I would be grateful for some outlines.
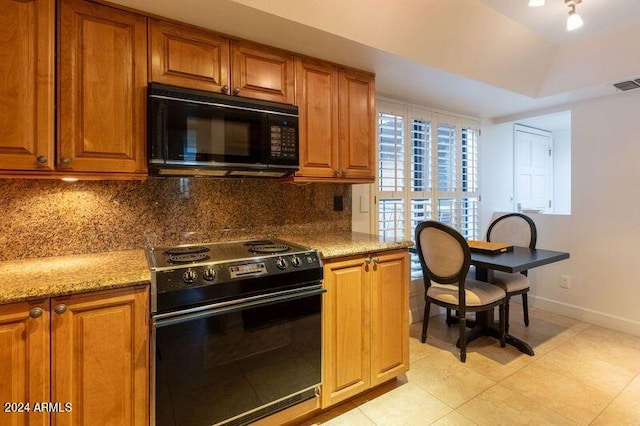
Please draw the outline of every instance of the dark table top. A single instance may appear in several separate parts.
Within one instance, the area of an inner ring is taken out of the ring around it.
[[[566,259],[570,257],[569,253],[542,249],[533,249],[515,246],[512,251],[502,253],[492,254],[480,253],[471,251],[471,264],[479,268],[483,268],[511,273],[515,273],[527,270]]]

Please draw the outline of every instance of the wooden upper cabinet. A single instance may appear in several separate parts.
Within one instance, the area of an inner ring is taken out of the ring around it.
[[[294,93],[294,60],[293,55],[287,52],[265,46],[243,41],[232,41],[231,48],[232,91],[234,95],[284,103],[294,104],[295,100]]]
[[[351,70],[341,70],[339,83],[340,99],[340,134],[339,141],[341,175],[347,178],[361,178],[374,179],[375,132],[375,81],[372,75]]]
[[[230,44],[229,39],[219,36],[214,33],[172,23],[151,19],[149,23],[149,32],[150,36],[149,45],[150,75],[152,81],[166,84],[216,92],[229,93],[229,66]]]
[[[51,326],[52,344],[52,401],[72,402],[73,410],[68,413],[52,413],[52,423],[58,425],[144,425],[149,423],[149,362],[148,289],[129,289],[76,295],[51,300],[52,312]]]
[[[60,171],[146,173],[145,141],[146,127],[147,41],[147,23],[143,16],[80,0],[61,0],[60,7],[58,69],[59,73],[58,120],[58,150],[57,167]]]
[[[45,412],[39,412],[33,411],[33,403],[51,401],[49,390],[50,386],[49,353],[50,349],[49,340],[49,325],[50,321],[48,300],[33,302],[23,302],[0,306],[0,401],[4,404],[9,402],[30,403],[31,412],[5,412],[3,404],[0,411],[0,425],[37,425],[44,426],[49,424],[49,414]]]
[[[0,79],[0,169],[13,170],[52,170],[54,166],[54,58],[55,0],[0,0],[0,60],[2,71]]]
[[[309,59],[296,58],[296,103],[299,108],[300,162],[300,169],[297,175],[301,176],[331,178],[335,176],[339,169],[338,158],[338,69],[331,64]]]

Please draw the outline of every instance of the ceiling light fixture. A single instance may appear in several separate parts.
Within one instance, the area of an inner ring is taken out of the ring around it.
[[[572,31],[579,28],[583,25],[583,21],[579,14],[576,11],[576,5],[580,4],[583,0],[565,0],[565,3],[569,8],[567,23],[567,31]]]
[[[540,7],[545,5],[545,0],[529,0],[528,6],[531,7]]]

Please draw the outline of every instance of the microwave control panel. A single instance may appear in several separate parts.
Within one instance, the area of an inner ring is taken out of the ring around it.
[[[271,157],[276,158],[290,158],[294,159],[297,158],[297,152],[296,129],[292,127],[272,125],[271,128]]]

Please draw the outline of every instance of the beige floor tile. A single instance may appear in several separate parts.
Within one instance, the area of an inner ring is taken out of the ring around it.
[[[410,352],[410,361],[414,362],[418,360],[437,353],[442,350],[451,347],[453,343],[441,340],[429,333],[426,342],[422,344],[421,339],[422,323],[415,323],[410,326],[409,350]]]
[[[459,407],[456,411],[468,418],[473,419],[478,425],[496,425],[500,424],[511,425],[576,425],[577,423],[544,406],[533,399],[500,385],[496,385]]]
[[[459,413],[457,411],[453,411],[431,425],[440,426],[473,426],[477,424]]]
[[[624,368],[634,373],[640,373],[640,349],[635,349],[631,346],[619,343],[620,335],[608,333],[603,333],[599,330],[591,331],[594,326],[587,329],[568,340],[562,346],[563,351],[573,352],[582,355],[602,360],[610,364]]]
[[[613,330],[607,328],[593,325],[589,327],[582,335],[597,341],[605,341],[610,344],[628,346],[637,351],[640,351],[640,337]]]
[[[413,363],[407,375],[409,382],[417,385],[426,390],[453,408],[457,407],[495,384],[496,382],[472,370],[461,363],[456,352],[441,352]]]
[[[363,413],[377,425],[424,425],[433,422],[452,411],[450,407],[420,387],[411,383],[409,383],[398,387],[372,400],[365,402],[359,405],[357,401],[353,401]]]
[[[558,413],[581,424],[587,424],[595,418],[609,403],[613,398],[612,394],[590,385],[586,384],[570,375],[562,374],[538,362],[534,362],[505,379],[500,384],[532,399],[545,407],[552,409]]]
[[[640,409],[637,401],[634,403],[627,403],[616,399],[590,424],[593,425],[605,425],[609,426],[611,425],[622,426],[626,425],[631,426],[636,426],[640,425]]]
[[[303,426],[325,425],[338,426],[370,426],[375,424],[351,402],[347,402],[336,407],[308,421],[299,424]]]
[[[537,362],[538,365],[543,366],[558,373],[569,376],[580,381],[585,384],[602,390],[608,394],[613,398],[621,392],[631,381],[637,374],[625,368],[613,364],[594,355],[587,350],[583,351],[576,349],[576,343],[571,339],[551,352],[541,357]],[[640,358],[640,350],[638,355]]]
[[[531,319],[530,326],[526,327],[520,322],[512,322],[508,333],[528,343],[533,349],[536,355],[542,355],[547,353],[566,341],[570,338],[575,336],[584,330],[584,327],[578,324],[573,324],[564,322],[558,322],[555,318],[549,317],[550,318],[540,317],[542,318]]]
[[[526,355],[509,345],[504,348],[500,347],[499,342],[492,338],[483,338],[473,342],[474,350],[467,353],[466,367],[495,381],[499,381],[507,377],[534,361],[537,358]]]
[[[623,391],[617,398],[624,402],[636,404],[638,407],[640,399],[640,375],[639,373]],[[638,409],[640,412],[640,405]]]

